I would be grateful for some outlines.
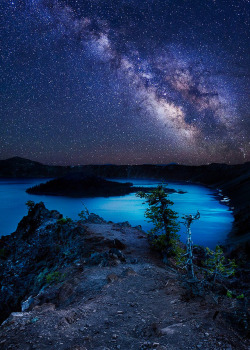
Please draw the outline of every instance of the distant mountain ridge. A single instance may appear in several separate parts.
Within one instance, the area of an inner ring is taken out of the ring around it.
[[[44,177],[49,177],[60,176],[65,169],[69,169],[70,167],[53,166],[43,164],[39,162],[19,157],[14,157],[4,160],[0,160],[0,177],[18,178],[22,178],[22,177],[26,178],[39,177],[43,178]]]
[[[79,172],[87,173],[99,176],[114,177],[150,177],[157,178],[161,177],[184,181],[199,181],[203,183],[211,184],[218,183],[225,180],[223,172],[226,171],[226,177],[234,178],[240,174],[250,170],[250,162],[236,165],[232,165],[217,163],[212,163],[208,165],[181,165],[176,163],[162,164],[122,165],[107,164],[103,165],[82,165],[70,166],[48,165],[35,161],[19,157],[13,157],[5,160],[0,160],[0,177],[42,177],[56,177]]]

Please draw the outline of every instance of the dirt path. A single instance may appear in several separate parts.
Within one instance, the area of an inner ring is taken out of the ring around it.
[[[185,301],[183,296],[185,292],[181,285],[177,272],[164,266],[156,257],[152,258],[145,235],[139,230],[112,224],[86,224],[90,239],[117,239],[126,246],[123,252],[126,258],[126,262],[117,262],[112,266],[90,266],[80,265],[69,275],[61,290],[60,303],[56,306],[48,299],[42,306],[37,306],[28,312],[13,313],[0,329],[0,349],[11,349],[30,350],[34,349],[97,350],[119,349],[124,350],[154,349],[161,350],[178,350],[187,349],[217,350],[248,349],[246,342],[238,336],[224,319],[221,307],[212,298],[200,299]]]

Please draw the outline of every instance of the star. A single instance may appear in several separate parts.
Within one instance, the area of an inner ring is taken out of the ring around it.
[[[1,110],[0,139],[1,158],[20,156],[52,164],[62,164],[115,163],[119,164],[162,163],[174,162],[188,164],[204,164],[212,162],[240,163],[249,160],[249,103],[247,87],[249,86],[248,25],[249,4],[245,1],[237,2],[230,0],[226,4],[215,1],[208,1],[203,4],[191,1],[163,2],[159,0],[132,1],[112,0],[103,1],[43,0],[3,0],[0,5],[2,17],[1,83],[2,91],[0,96]]]

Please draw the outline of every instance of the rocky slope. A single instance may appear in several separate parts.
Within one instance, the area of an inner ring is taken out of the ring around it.
[[[150,251],[146,237],[139,227],[133,229],[128,223],[116,224],[108,222],[93,214],[85,221],[73,222],[69,220],[62,220],[61,214],[56,211],[49,211],[41,203],[31,207],[27,216],[22,219],[15,233],[1,238],[0,267],[1,289],[0,293],[1,317],[4,321],[0,328],[0,349],[18,349],[23,350],[41,349],[90,350],[119,349],[123,350],[142,349],[175,350],[190,349],[219,350],[246,349],[249,344],[243,333],[238,333],[235,315],[242,309],[242,300],[232,300],[221,294],[208,293],[203,297],[191,298],[180,279],[180,274],[174,269],[163,265],[159,257]]]

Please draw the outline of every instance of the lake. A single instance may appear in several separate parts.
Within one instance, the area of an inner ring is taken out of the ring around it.
[[[48,209],[56,209],[64,215],[78,220],[78,214],[83,208],[82,202],[86,205],[89,211],[98,214],[106,220],[116,222],[129,221],[132,226],[141,225],[145,232],[152,227],[150,223],[147,223],[144,214],[146,207],[143,203],[143,199],[138,198],[133,194],[122,196],[105,198],[101,197],[93,198],[73,198],[58,196],[32,195],[25,192],[27,188],[49,180],[47,179],[0,179],[0,236],[9,234],[15,231],[18,223],[27,212],[26,201],[31,200],[38,202],[43,201]],[[223,243],[232,227],[233,217],[232,213],[227,205],[219,201],[215,191],[203,186],[189,183],[184,183],[169,181],[167,186],[176,190],[181,190],[187,192],[183,194],[175,193],[169,195],[169,197],[174,203],[173,209],[177,212],[180,217],[185,214],[196,214],[198,209],[202,217],[191,225],[193,240],[194,244],[199,244],[214,248],[216,244]],[[136,186],[156,186],[161,183],[159,180],[121,179],[112,179],[123,182],[131,182]],[[182,242],[186,240],[185,228],[182,223],[180,232]]]

